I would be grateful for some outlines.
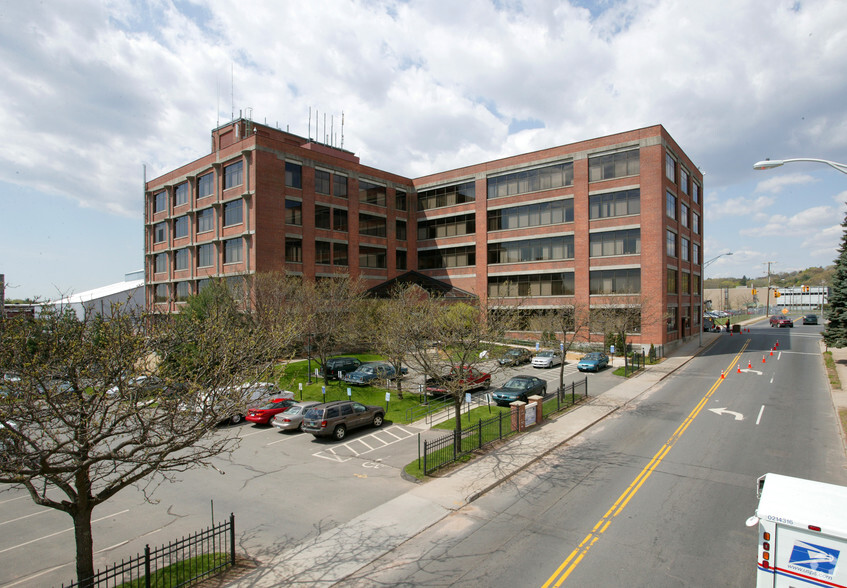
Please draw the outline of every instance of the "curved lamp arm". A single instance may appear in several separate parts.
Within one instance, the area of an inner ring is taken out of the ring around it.
[[[752,167],[757,170],[765,170],[781,166],[786,163],[797,162],[814,162],[826,164],[843,173],[847,174],[847,164],[844,164],[822,159],[812,158],[790,158],[792,159],[770,160],[759,161]]]

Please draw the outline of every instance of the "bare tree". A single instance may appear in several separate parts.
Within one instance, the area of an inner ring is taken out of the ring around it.
[[[309,352],[314,352],[322,366],[326,365],[326,361],[342,345],[352,341],[358,336],[355,332],[356,320],[364,295],[364,288],[361,282],[354,278],[345,276],[341,277],[324,278],[313,281],[304,281],[300,286],[296,301],[300,321],[303,325],[304,334],[308,337]],[[324,370],[324,382],[329,383],[329,374]]]
[[[552,309],[548,314],[549,323],[559,341],[561,361],[559,372],[559,389],[564,389],[564,369],[568,352],[578,340],[587,339],[590,321],[590,312],[588,306],[581,304],[565,305]]]
[[[94,572],[91,518],[93,509],[130,485],[140,485],[147,497],[162,481],[191,468],[208,464],[211,458],[236,448],[237,436],[213,433],[214,426],[236,411],[243,410],[251,392],[249,385],[265,375],[282,349],[290,344],[291,329],[258,330],[250,315],[239,312],[235,303],[213,286],[200,302],[192,303],[184,315],[162,316],[138,315],[116,306],[108,317],[87,313],[81,320],[71,309],[47,307],[38,318],[9,319],[0,333],[0,371],[12,375],[3,384],[6,389],[0,399],[0,481],[25,488],[35,503],[70,514],[75,532],[77,582],[90,586]]]

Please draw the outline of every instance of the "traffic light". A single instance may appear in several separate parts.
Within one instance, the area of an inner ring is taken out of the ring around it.
[[[757,290],[758,289],[754,288],[752,290],[752,295],[755,296],[757,295]]]
[[[781,296],[781,294],[777,289],[774,293],[774,297],[777,298]]]

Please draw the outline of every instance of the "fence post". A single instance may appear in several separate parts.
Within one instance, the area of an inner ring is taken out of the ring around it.
[[[427,443],[428,443],[426,439],[424,439],[423,444],[424,444],[423,449],[423,469],[425,476],[427,473],[427,460],[428,450]]]
[[[145,580],[145,584],[146,588],[150,588],[151,584],[151,576],[150,553],[150,548],[148,543],[145,546],[144,554]]]
[[[454,462],[457,459],[458,455],[457,451],[459,450],[458,444],[460,443],[461,439],[454,428],[453,433],[453,449],[454,447],[453,454],[454,452],[453,458]]]
[[[587,398],[588,396],[588,380],[587,376],[585,376],[584,385],[584,397]]]
[[[479,441],[478,448],[480,448],[483,446],[482,437],[482,422],[480,419],[478,422],[478,433]]]
[[[503,412],[499,412],[499,419],[498,423],[499,427],[499,435],[498,440],[502,439],[503,437],[502,432],[502,428]]]
[[[235,541],[234,518],[234,513],[231,513],[230,518],[230,539],[231,559],[231,563],[234,567],[236,561],[235,548]]]

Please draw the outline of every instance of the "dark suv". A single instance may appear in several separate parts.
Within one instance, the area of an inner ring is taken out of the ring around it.
[[[327,379],[340,379],[339,372],[341,373],[341,378],[345,374],[355,371],[362,363],[359,359],[352,357],[338,357],[327,359],[326,364],[319,372],[320,376],[324,376],[325,369],[327,373]]]
[[[344,439],[347,431],[367,425],[379,427],[384,423],[384,408],[377,406],[368,406],[352,401],[334,401],[310,407],[305,413],[302,425],[302,431],[310,433],[317,437],[331,436],[338,440]]]

